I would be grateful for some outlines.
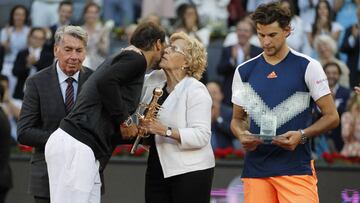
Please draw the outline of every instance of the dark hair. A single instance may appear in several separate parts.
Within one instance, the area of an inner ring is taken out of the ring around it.
[[[332,28],[333,12],[332,8],[330,4],[327,0],[320,0],[316,6],[315,9],[316,14],[315,15],[315,19],[313,24],[312,25],[312,36],[315,36],[319,30],[318,31],[317,22],[319,18],[318,10],[320,6],[321,3],[325,3],[326,6],[328,10],[328,17],[327,15],[328,23],[327,21],[326,25],[331,33]]]
[[[83,14],[82,12],[83,18],[86,12],[87,12],[89,8],[94,6],[94,8],[95,6],[100,14],[101,7],[96,3],[94,2],[90,2],[86,4],[83,10]]]
[[[257,7],[257,8],[251,16],[251,19],[254,21],[256,28],[258,24],[264,25],[268,25],[274,23],[274,22],[278,22],[280,27],[284,29],[285,28],[289,26],[290,26],[291,17],[291,13],[289,9],[283,9],[281,6],[280,2],[271,2],[273,3],[263,4]]]
[[[16,10],[19,9],[19,8],[24,10],[25,12],[25,20],[24,25],[30,25],[29,14],[29,12],[27,8],[23,5],[15,5],[11,10],[9,20],[9,24],[10,26],[14,26],[14,19],[13,17]]]
[[[342,72],[340,66],[337,62],[330,62],[326,63],[323,67],[324,71],[330,66],[336,66],[340,75],[342,74]]]
[[[9,80],[7,76],[2,74],[0,74],[0,82],[3,81],[9,82]]]
[[[289,8],[291,13],[291,18],[295,16],[296,12],[295,10],[295,6],[293,0],[280,0],[281,4],[284,3],[288,3],[289,4]]]
[[[43,32],[44,36],[44,40],[45,39],[47,34],[44,28],[40,27],[32,27],[29,32],[28,37],[30,37],[35,31],[39,31]]]
[[[185,14],[188,9],[193,9],[195,10],[196,18],[197,18],[196,21],[196,25],[199,29],[200,28],[200,24],[198,12],[196,6],[192,4],[183,4],[181,8],[180,8],[178,12],[179,16],[177,17],[179,17],[181,21],[180,22],[180,26],[184,28],[186,28]]]
[[[147,51],[151,50],[155,42],[156,43],[158,39],[159,41],[160,39],[161,43],[165,42],[165,33],[164,29],[157,25],[152,22],[146,22],[139,24],[139,25],[134,32],[130,40],[130,44],[134,45],[136,47],[145,51]]]
[[[251,19],[251,15],[245,15],[236,22],[236,27],[238,27],[240,23],[244,23],[242,22],[248,23],[251,27],[252,34],[253,33],[257,33],[256,28],[255,28],[253,20]]]
[[[72,7],[73,5],[72,1],[66,0],[62,1],[59,3],[58,11],[59,10],[60,10],[62,6],[67,5]]]

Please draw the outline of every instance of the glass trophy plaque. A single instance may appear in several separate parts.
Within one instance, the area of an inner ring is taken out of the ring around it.
[[[249,83],[241,83],[239,88],[234,91],[234,96],[238,103],[250,117],[252,122],[254,122],[260,129],[259,134],[252,134],[262,140],[265,144],[270,144],[274,136],[276,136],[276,130],[295,117],[301,113],[309,107],[310,99],[310,94],[307,92],[296,92],[274,107],[270,108],[262,99],[258,93],[253,89]]]
[[[271,143],[273,137],[276,136],[277,117],[273,115],[266,115],[266,114],[261,116],[260,133],[261,134],[253,134],[260,139],[265,143]]]

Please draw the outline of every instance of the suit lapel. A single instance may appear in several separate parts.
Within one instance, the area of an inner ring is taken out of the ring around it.
[[[78,85],[77,92],[76,94],[78,95],[81,89],[82,84],[86,81],[87,76],[86,73],[87,75],[85,68],[86,67],[82,67],[79,72],[79,76]]]

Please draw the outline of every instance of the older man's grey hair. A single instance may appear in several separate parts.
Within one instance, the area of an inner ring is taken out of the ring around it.
[[[67,26],[63,26],[57,29],[57,30],[54,37],[55,39],[55,44],[58,44],[63,39],[64,35],[69,35],[78,39],[82,41],[83,42],[85,47],[87,46],[88,36],[87,32],[82,28],[79,26],[75,26],[69,25]]]

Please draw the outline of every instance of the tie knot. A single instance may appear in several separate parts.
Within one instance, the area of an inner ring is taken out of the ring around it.
[[[69,84],[72,84],[74,80],[72,77],[68,77],[65,81]]]

